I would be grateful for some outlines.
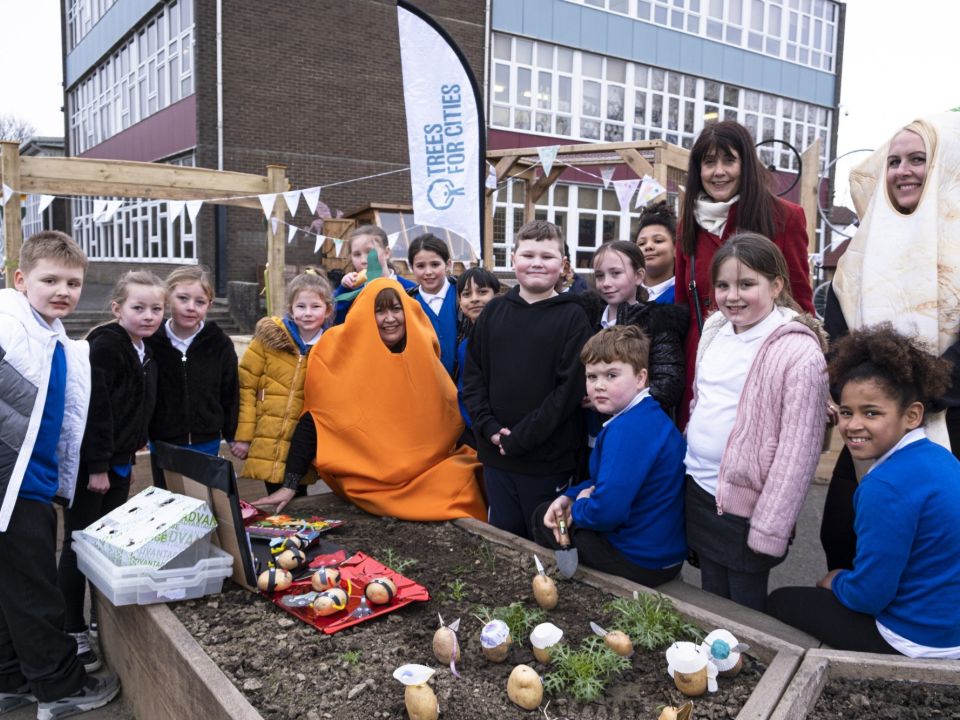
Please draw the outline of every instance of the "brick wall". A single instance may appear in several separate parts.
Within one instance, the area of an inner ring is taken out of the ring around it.
[[[292,188],[320,185],[406,167],[408,163],[395,2],[391,0],[313,0],[309,2],[275,4],[254,0],[231,0],[223,3],[224,170],[265,174],[268,163],[285,164]],[[215,0],[195,0],[196,33],[197,165],[217,167]],[[483,84],[484,2],[480,0],[418,0],[418,6],[439,21],[466,54],[479,83]],[[255,281],[256,268],[265,262],[265,226],[261,212],[231,208],[227,210],[228,278]],[[334,210],[352,211],[369,202],[410,203],[409,175],[401,174],[324,190],[320,198]],[[201,262],[214,265],[213,209],[203,208],[200,221]],[[287,248],[287,262],[301,264],[316,262],[312,239],[302,236]],[[295,223],[307,228],[312,219],[301,204]],[[273,7],[282,7],[284,11],[264,12]]]

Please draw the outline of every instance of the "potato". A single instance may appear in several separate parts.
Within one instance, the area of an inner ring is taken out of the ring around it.
[[[384,577],[372,579],[366,586],[364,592],[368,600],[377,605],[384,605],[388,603],[395,597],[397,589],[395,584],[391,579]]]
[[[615,630],[608,633],[604,638],[605,644],[615,653],[624,657],[629,657],[633,655],[634,651],[631,639],[624,632]]]
[[[508,626],[502,620],[491,620],[481,630],[481,649],[487,660],[493,662],[502,662],[507,658],[512,641]]]
[[[348,600],[347,593],[339,587],[322,592],[313,602],[312,606],[315,612],[322,616],[332,615],[345,609]]]
[[[688,720],[691,718],[692,706],[692,701],[689,701],[680,707],[668,706],[664,707],[658,719],[659,720]]]
[[[292,576],[290,572],[282,568],[270,567],[259,575],[258,580],[258,587],[265,592],[275,592],[287,589],[292,584]]]
[[[707,669],[705,665],[704,667],[697,671],[692,673],[685,673],[674,670],[674,679],[676,687],[685,695],[689,697],[694,697],[702,695],[707,691]]]
[[[433,690],[427,684],[407,685],[405,691],[405,704],[410,720],[437,720],[439,713],[439,703]]]
[[[542,648],[533,647],[532,650],[534,656],[538,662],[545,664],[549,664],[552,660],[551,648]]]
[[[339,587],[341,580],[341,573],[339,569],[331,567],[320,567],[311,577],[311,584],[314,589],[319,592],[332,588]]]
[[[734,666],[724,671],[721,671],[718,673],[720,677],[726,677],[724,678],[734,677],[739,674],[743,666],[743,655],[741,654],[734,665]]]
[[[538,709],[543,697],[543,686],[539,676],[536,671],[526,665],[521,664],[516,666],[509,676],[507,686],[508,696],[511,701],[522,708],[529,710]]]
[[[368,276],[366,267],[357,273],[357,279],[356,277],[355,287],[358,287],[363,284],[367,282],[367,278]]]
[[[302,551],[294,547],[290,547],[277,555],[275,561],[281,567],[287,570],[297,570],[306,564],[306,556]]]
[[[482,651],[485,657],[488,661],[497,663],[502,662],[507,659],[512,642],[512,638],[508,635],[507,639],[499,645],[491,648],[483,647],[482,645]]]
[[[461,657],[461,653],[459,643],[456,637],[456,633],[450,628],[445,626],[439,628],[435,633],[433,639],[433,652],[438,661],[447,665],[453,660],[458,663]]]
[[[555,583],[550,577],[543,574],[538,574],[534,578],[532,582],[533,595],[538,605],[545,610],[552,610],[558,605],[558,591]]]

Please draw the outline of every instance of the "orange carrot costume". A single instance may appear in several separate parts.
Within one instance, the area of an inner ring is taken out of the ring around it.
[[[439,345],[434,330],[417,301],[408,297],[398,282],[382,278],[371,281],[356,299],[344,324],[331,328],[309,355],[305,385],[304,410],[312,413],[317,433],[317,452],[314,463],[319,475],[336,493],[370,513],[420,521],[436,521],[470,516],[485,521],[487,514],[479,483],[480,467],[473,449],[454,447],[463,430],[455,387],[439,359]],[[402,301],[406,326],[406,347],[395,354],[381,340],[375,318],[374,304],[377,293],[386,288],[394,288]]]

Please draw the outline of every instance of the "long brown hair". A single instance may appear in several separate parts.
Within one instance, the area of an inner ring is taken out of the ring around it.
[[[745,127],[734,121],[720,121],[704,128],[690,152],[685,196],[681,216],[681,231],[680,244],[683,251],[688,257],[695,253],[696,246],[697,224],[694,211],[697,199],[704,191],[700,175],[702,160],[709,152],[737,154],[741,163],[741,169],[736,221],[738,230],[752,231],[770,238],[775,237],[780,211],[779,205],[770,191],[770,174],[761,163],[757,155],[753,138]]]

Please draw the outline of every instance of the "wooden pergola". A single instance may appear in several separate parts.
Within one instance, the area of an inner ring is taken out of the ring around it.
[[[8,278],[17,266],[22,237],[20,192],[65,196],[99,196],[138,199],[183,200],[201,200],[216,199],[217,203],[263,211],[257,195],[268,193],[282,193],[289,189],[285,165],[268,165],[266,176],[199,168],[129,161],[49,157],[20,157],[18,142],[0,142],[0,181],[16,191],[4,207],[4,229],[6,244],[4,269]],[[274,233],[269,222],[266,230],[268,307],[283,308],[285,291],[282,276],[285,263],[285,246],[282,223],[278,223],[278,231]],[[272,215],[282,221],[287,208],[282,196],[277,196]]]

